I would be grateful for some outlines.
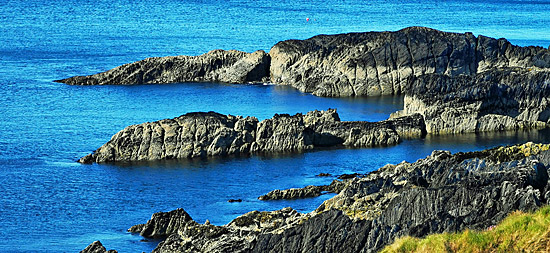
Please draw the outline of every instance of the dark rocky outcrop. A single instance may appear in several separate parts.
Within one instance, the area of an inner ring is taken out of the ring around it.
[[[83,250],[79,252],[81,253],[117,253],[117,251],[115,250],[109,250],[107,251],[100,241],[95,241],[92,243]]]
[[[430,156],[413,163],[404,162],[397,165],[388,165],[363,177],[350,179],[338,195],[326,201],[314,213],[300,214],[290,208],[272,212],[252,212],[239,217],[224,226],[201,225],[190,221],[179,226],[178,232],[170,235],[153,252],[222,252],[226,251],[243,252],[373,252],[392,242],[395,238],[406,235],[423,236],[433,233],[458,231],[465,229],[484,229],[497,223],[514,210],[530,211],[548,203],[550,195],[549,175],[550,155],[550,145],[528,143],[507,147],[500,147],[482,151],[452,154],[447,151],[434,151]]]
[[[239,117],[211,112],[205,113],[189,113],[176,118],[130,126],[114,135],[111,140],[91,154],[79,159],[80,163],[133,161],[188,158],[225,155],[301,151],[317,147],[341,145],[351,147],[364,147],[390,145],[398,144],[402,135],[404,138],[419,137],[425,133],[423,120],[419,114],[380,122],[362,122],[340,121],[336,110],[330,109],[326,111],[313,111],[306,114],[298,114],[291,116],[287,114],[276,115],[272,118],[260,122],[254,117]]]
[[[407,83],[410,78],[431,74],[440,74],[451,77],[463,75],[474,75],[489,70],[506,67],[539,68],[550,68],[550,50],[540,47],[522,47],[513,45],[505,39],[494,39],[481,35],[477,37],[470,33],[450,33],[423,27],[411,27],[393,32],[373,32],[330,35],[320,35],[304,40],[288,40],[280,42],[273,46],[268,54],[262,51],[247,53],[236,51],[215,50],[199,56],[183,56],[151,58],[121,66],[103,73],[84,77],[78,76],[58,81],[70,84],[130,84],[205,81],[239,83],[263,80],[278,84],[293,86],[302,91],[321,96],[343,97],[348,96],[367,96],[407,93]]]
[[[150,238],[162,238],[177,232],[181,228],[190,223],[195,223],[186,211],[180,208],[169,212],[161,212],[153,214],[150,220],[145,224],[141,224],[135,225],[128,229],[128,232],[134,233],[138,233],[142,236]]]
[[[476,37],[470,33],[465,34],[444,32],[424,27],[410,27],[394,32],[374,32],[316,36],[306,40],[288,40],[277,43],[269,52],[271,57],[270,78],[272,83],[290,85],[302,91],[321,96],[343,97],[348,96],[366,96],[408,93],[407,84],[410,78],[431,74],[440,74],[450,77],[465,75],[473,75],[489,70],[506,67],[543,68],[550,68],[550,51],[541,47],[521,47],[513,45],[505,39],[495,39],[483,36]]]
[[[118,84],[152,84],[186,82],[213,82],[234,83],[265,82],[269,72],[270,57],[265,52],[260,50],[253,53],[247,53],[234,50],[227,51],[221,50],[214,50],[199,56],[177,56],[148,58],[140,61],[123,65],[102,73],[86,76],[77,76],[55,81],[75,85],[95,85]]]

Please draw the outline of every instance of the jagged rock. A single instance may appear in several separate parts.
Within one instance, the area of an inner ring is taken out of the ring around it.
[[[550,68],[550,50],[540,47],[522,47],[513,45],[505,39],[494,39],[480,35],[476,37],[471,33],[450,33],[423,27],[410,27],[394,32],[373,32],[330,35],[319,35],[306,40],[288,40],[280,42],[273,46],[268,54],[262,51],[257,51],[251,54],[232,50],[231,51],[215,50],[200,56],[183,56],[151,58],[121,66],[103,73],[89,76],[79,76],[57,81],[72,84],[121,84],[164,83],[198,81],[209,81],[239,83],[269,79],[273,83],[292,86],[302,91],[321,96],[343,97],[348,96],[369,96],[399,94],[407,91],[407,83],[410,78],[431,74],[441,74],[451,77],[463,75],[474,75],[489,70],[506,67],[539,68]]]
[[[213,82],[236,83],[259,82],[267,81],[269,70],[270,58],[264,51],[260,50],[253,53],[247,53],[234,50],[227,51],[221,50],[214,50],[199,56],[176,56],[148,58],[140,61],[123,65],[115,68],[108,71],[88,76],[77,76],[55,81],[75,85],[95,85],[118,84],[151,84],[185,82]]]
[[[290,209],[272,212],[251,212],[235,219],[227,225],[213,228],[207,231],[224,231],[213,235],[187,228],[171,235],[156,248],[153,252],[221,252],[225,251],[246,252],[375,252],[399,237],[406,235],[422,237],[432,233],[451,232],[467,229],[484,229],[499,222],[509,213],[516,210],[530,211],[548,203],[550,194],[549,174],[550,156],[550,144],[526,144],[507,147],[499,147],[483,151],[452,154],[447,151],[434,151],[430,156],[413,163],[404,162],[397,165],[387,165],[361,178],[351,178],[338,195],[324,202],[316,211],[309,214],[300,214]]]
[[[223,226],[206,225],[195,223],[187,223],[186,226],[180,228],[177,232],[172,234],[159,244],[153,252],[249,252],[254,244],[254,240],[258,234],[277,234],[287,229],[298,225],[302,223],[310,217],[308,214],[302,214],[290,208],[285,208],[280,210],[269,212],[265,212],[253,211],[238,217],[228,224]]]
[[[405,109],[393,116],[403,116],[421,112],[426,122],[426,129],[396,128],[402,138],[417,138],[425,132],[436,134],[514,130],[547,127],[550,122],[550,112],[548,98],[550,78],[550,50],[542,47],[522,47],[513,45],[505,39],[496,39],[470,33],[450,33],[423,27],[410,27],[394,32],[374,32],[316,36],[305,40],[289,40],[280,42],[273,46],[268,54],[260,50],[250,54],[244,52],[216,50],[200,56],[184,56],[152,58],[118,67],[109,71],[85,77],[79,76],[58,81],[73,84],[122,84],[206,81],[239,83],[270,80],[272,83],[291,86],[314,95],[336,97],[406,94]],[[300,132],[299,118],[288,118],[283,121],[297,121],[280,130],[281,122],[274,118],[263,123],[260,133],[282,130],[284,134],[274,132],[273,139],[259,140],[253,150],[304,150],[312,147],[311,140]],[[361,137],[364,133],[360,130],[354,130],[345,143],[349,146],[364,146],[379,145],[372,139]],[[386,129],[377,129],[375,135],[390,138],[391,132]],[[291,133],[300,135],[293,144],[286,141]],[[327,141],[326,145],[340,141],[334,138],[320,138],[316,141]]]
[[[100,241],[95,241],[92,243],[83,250],[79,252],[81,253],[117,253],[117,251],[115,250],[111,250],[107,251]]]
[[[169,212],[160,212],[153,214],[150,220],[145,224],[141,224],[135,225],[128,229],[128,232],[135,233],[140,233],[140,235],[149,238],[162,238],[177,232],[180,229],[182,229],[191,224],[192,225],[196,224],[189,215],[184,209],[180,208]]]
[[[291,116],[287,114],[278,115],[260,122],[254,117],[238,117],[230,115],[224,115],[213,112],[203,113],[189,113],[176,118],[129,126],[116,134],[105,144],[94,152],[80,159],[81,163],[130,161],[172,159],[241,154],[300,151],[313,148],[317,146],[332,146],[341,145],[355,147],[362,147],[394,145],[400,142],[400,133],[407,136],[411,133],[425,133],[423,120],[420,114],[378,122],[356,122],[340,121],[335,109],[330,109],[326,111],[313,111],[306,114],[298,114]]]
[[[550,108],[549,104],[550,90],[550,70],[511,68],[492,70],[481,73],[474,76],[461,76],[452,78],[448,76],[439,74],[432,74],[410,79],[408,90],[404,100],[404,110],[394,113],[391,117],[399,117],[419,113],[423,115],[426,127],[427,133],[438,134],[495,131],[541,128],[547,127],[550,122]]]
[[[550,51],[541,47],[516,47],[504,39],[495,39],[483,36],[476,37],[470,33],[461,34],[445,32],[423,27],[410,27],[394,32],[374,32],[316,36],[306,40],[290,40],[279,42],[270,50],[271,62],[270,73],[271,82],[292,86],[302,91],[321,96],[343,97],[350,96],[371,96],[407,93],[407,83],[410,78],[434,73],[452,77],[463,75],[473,75],[492,69],[507,67],[529,67],[550,68]]]

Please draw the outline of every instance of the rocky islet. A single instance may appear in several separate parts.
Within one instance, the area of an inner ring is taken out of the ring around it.
[[[277,114],[273,118],[260,121],[254,117],[244,117],[220,114],[215,112],[201,113],[189,113],[176,118],[130,126],[122,130],[113,136],[111,140],[92,153],[80,159],[81,163],[127,162],[169,159],[182,159],[226,155],[303,151],[317,147],[340,146],[355,147],[364,147],[394,145],[400,142],[401,138],[421,137],[424,133],[424,126],[422,118],[419,114],[378,122],[346,121],[341,121],[335,109],[330,109],[325,111],[311,111],[304,115],[299,113],[295,115]]]

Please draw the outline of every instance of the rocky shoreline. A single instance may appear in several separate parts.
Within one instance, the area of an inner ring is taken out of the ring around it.
[[[399,237],[407,235],[419,237],[434,233],[458,231],[466,229],[485,229],[499,222],[509,213],[516,210],[531,211],[549,203],[550,197],[549,171],[550,159],[550,144],[526,144],[494,148],[482,151],[452,154],[447,151],[435,151],[429,156],[412,163],[405,162],[395,165],[387,165],[367,175],[350,179],[338,195],[326,201],[313,212],[302,214],[288,208],[270,212],[255,211],[245,214],[222,226],[197,223],[182,209],[154,214],[147,223],[134,226],[127,231],[151,238],[165,238],[153,252],[265,252],[270,251],[313,252],[374,252],[389,244]]]
[[[316,111],[293,115],[283,114],[261,121],[255,118],[199,112],[186,114],[176,118],[130,126],[117,133],[106,144],[78,161],[82,163],[122,162],[278,152],[295,152],[326,146],[360,147],[395,145],[405,138],[420,138],[427,134],[446,134],[547,128],[550,123],[549,97],[550,93],[550,50],[540,47],[518,47],[504,40],[470,34],[448,33],[422,27],[411,27],[395,32],[374,32],[316,36],[306,40],[291,40],[279,42],[267,53],[260,51],[252,53],[216,50],[203,55],[154,58],[124,65],[97,75],[72,77],[58,81],[75,85],[148,84],[179,82],[218,82],[241,83],[269,82],[294,87],[300,91],[328,97],[367,96],[405,94],[404,109],[392,114],[389,120],[378,122],[341,122],[336,110]],[[153,252],[374,252],[405,235],[420,237],[433,233],[485,228],[494,225],[514,210],[530,211],[550,203],[549,167],[550,163],[550,144],[526,144],[451,155],[449,151],[435,151],[429,156],[416,162],[385,166],[367,175],[335,181],[330,185],[273,191],[259,198],[263,200],[289,199],[317,196],[327,191],[338,193],[311,213],[303,214],[289,208],[270,212],[249,212],[222,226],[197,223],[182,209],[154,214],[148,222],[131,227],[128,231],[146,237],[164,239]],[[100,242],[94,242],[89,248],[107,252]]]
[[[202,81],[239,83],[268,81],[280,85],[288,85],[316,95],[336,97],[405,94],[404,109],[393,114],[389,120],[376,123],[358,122],[340,122],[337,115],[279,115],[261,122],[252,117],[243,118],[213,113],[190,113],[177,118],[131,126],[118,133],[106,144],[93,153],[79,160],[83,163],[190,158],[222,155],[302,151],[318,146],[344,145],[350,147],[365,147],[397,144],[401,138],[417,138],[426,134],[446,134],[547,128],[550,124],[550,50],[540,47],[521,47],[510,44],[507,40],[464,34],[444,32],[422,27],[412,27],[393,32],[374,32],[316,36],[306,40],[290,40],[279,42],[267,53],[260,51],[251,53],[217,50],[198,56],[183,56],[151,58],[121,66],[103,73],[87,76],[78,76],[57,81],[77,85],[160,83]]]

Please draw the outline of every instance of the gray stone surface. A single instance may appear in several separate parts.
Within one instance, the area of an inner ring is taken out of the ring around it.
[[[233,83],[264,82],[269,72],[270,57],[265,52],[260,50],[253,53],[249,53],[233,50],[213,50],[200,56],[176,56],[148,58],[140,61],[123,65],[102,73],[86,76],[77,76],[55,81],[73,85],[141,84],[152,84],[186,82],[214,82]]]
[[[550,112],[547,108],[550,77],[550,50],[542,47],[522,47],[513,45],[505,39],[497,39],[465,33],[450,33],[423,27],[410,27],[394,32],[375,32],[321,35],[304,40],[288,40],[280,42],[273,46],[268,54],[262,51],[251,53],[217,50],[198,56],[183,56],[152,58],[124,65],[96,75],[67,78],[59,81],[70,84],[126,84],[204,81],[239,83],[268,81],[281,85],[288,85],[315,95],[332,97],[367,96],[406,94],[405,110],[395,114],[400,116],[421,113],[427,122],[426,131],[433,134],[497,131],[539,128],[548,127]],[[310,148],[305,140],[301,143],[291,143],[267,139],[258,141],[253,149],[270,151],[292,149],[302,150]],[[263,124],[260,133],[279,130],[289,133],[300,129],[280,129],[280,121],[274,119]],[[348,146],[361,146],[376,145],[372,140],[347,138]],[[378,135],[387,135],[391,133],[381,130]],[[277,133],[273,138],[284,138]],[[420,135],[412,132],[411,137]]]
[[[214,112],[202,113],[189,113],[176,118],[129,126],[116,134],[105,144],[93,153],[81,158],[79,162],[84,163],[121,162],[187,158],[241,154],[285,152],[292,152],[301,151],[318,147],[340,145],[354,147],[364,147],[394,145],[401,141],[399,133],[409,137],[410,133],[419,134],[424,132],[423,118],[418,114],[396,119],[377,122],[360,122],[340,121],[335,109],[330,109],[326,111],[313,111],[306,114],[298,114],[291,116],[287,114],[276,115],[272,118],[260,122],[254,117],[241,117],[219,114]]]
[[[341,180],[334,180],[328,185],[323,185],[317,186],[311,185],[301,188],[293,188],[282,190],[277,189],[257,198],[260,200],[271,200],[292,199],[307,198],[316,197],[321,195],[325,193],[339,193],[343,189],[344,189],[349,181],[349,179],[339,181]]]

